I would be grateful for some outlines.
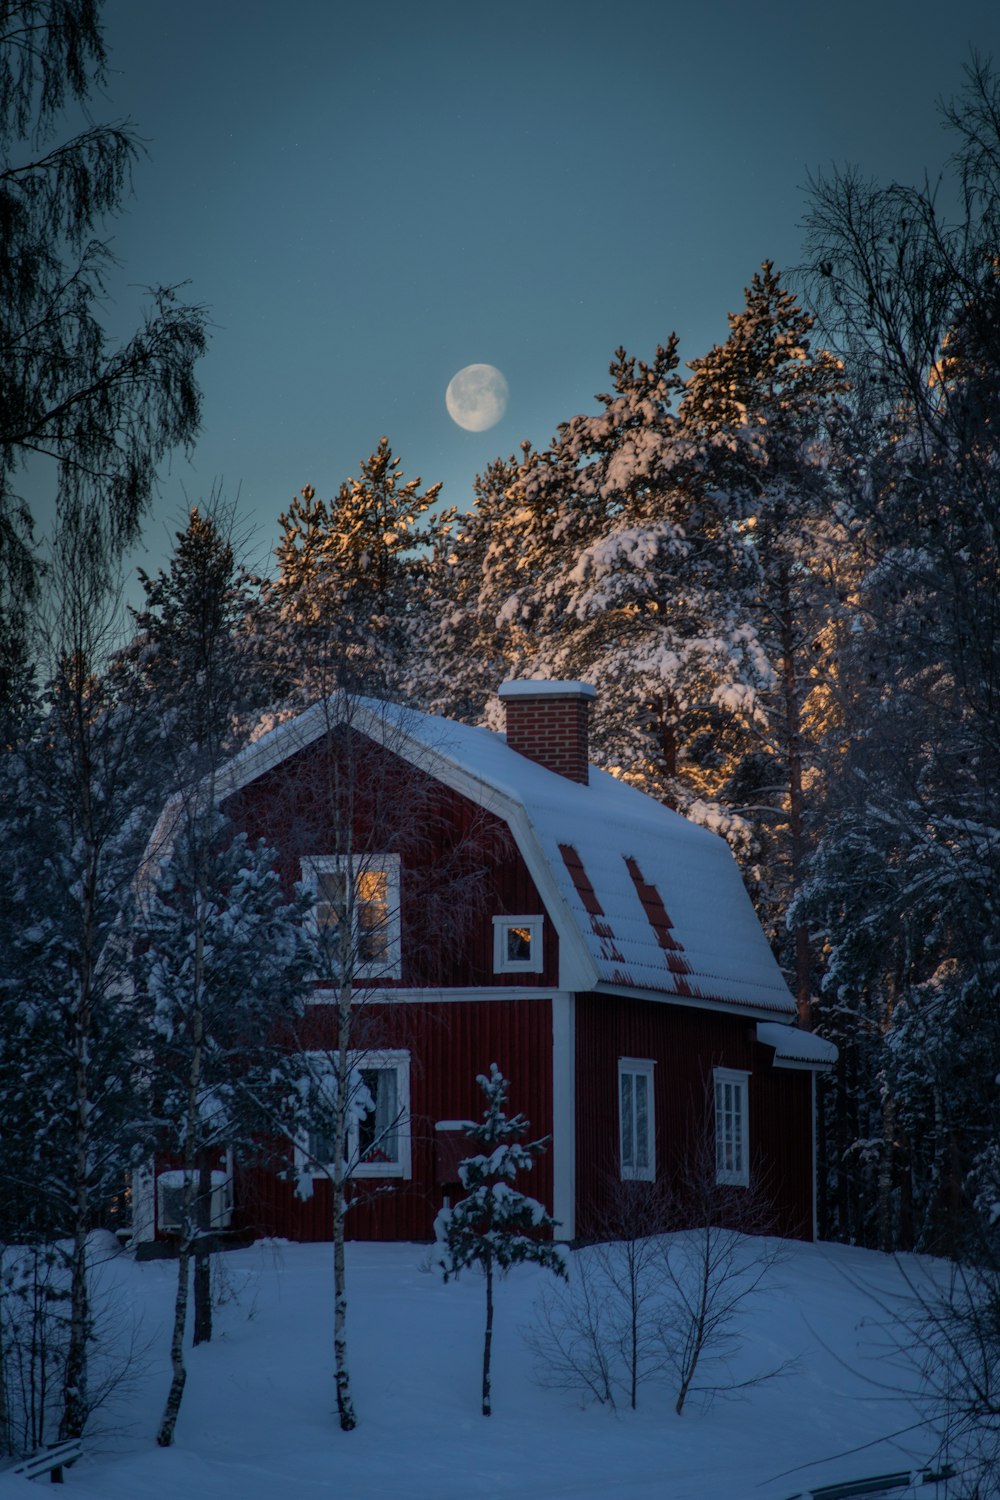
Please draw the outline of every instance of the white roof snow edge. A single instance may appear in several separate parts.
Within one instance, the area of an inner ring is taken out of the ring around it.
[[[756,1030],[758,1042],[774,1048],[774,1066],[826,1069],[834,1065],[839,1055],[837,1047],[827,1040],[797,1027],[774,1022],[758,1022]]]

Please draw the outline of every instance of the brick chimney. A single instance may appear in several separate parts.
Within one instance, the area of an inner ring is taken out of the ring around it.
[[[588,784],[588,721],[590,704],[596,695],[593,685],[576,681],[508,680],[499,687],[498,694],[505,706],[507,743],[511,748],[548,769],[584,785]]]

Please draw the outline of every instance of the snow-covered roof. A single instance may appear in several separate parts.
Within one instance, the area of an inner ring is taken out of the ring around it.
[[[345,722],[506,820],[560,936],[561,988],[580,991],[598,989],[737,1008],[752,1014],[794,1017],[795,1004],[762,931],[731,852],[723,840],[593,766],[586,786],[546,769],[508,747],[503,735],[374,700],[333,698],[317,704],[245,749],[217,778],[216,794],[220,800],[303,748],[334,725]]]
[[[774,1066],[824,1069],[832,1066],[837,1060],[838,1050],[834,1044],[825,1039],[793,1026],[771,1022],[758,1022],[757,1029],[757,1041],[775,1049]]]

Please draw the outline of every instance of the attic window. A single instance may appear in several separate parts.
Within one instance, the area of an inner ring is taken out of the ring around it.
[[[543,917],[539,915],[517,916],[506,915],[493,917],[494,947],[494,971],[500,973],[541,973],[543,966]]]
[[[350,978],[381,979],[400,978],[400,866],[398,856],[389,854],[361,855],[313,856],[302,861],[303,880],[314,894],[312,926],[321,960],[316,977],[336,977],[343,974]]]

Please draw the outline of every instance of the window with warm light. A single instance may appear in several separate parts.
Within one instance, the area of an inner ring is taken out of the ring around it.
[[[522,972],[540,973],[543,968],[543,917],[539,915],[525,916],[497,916],[493,917],[494,943],[494,970],[499,973]]]
[[[302,861],[303,879],[314,895],[312,919],[322,958],[321,971],[334,975],[347,974],[362,979],[399,978],[401,971],[400,920],[399,902],[400,876],[398,856],[382,854],[361,857],[345,855],[311,857]]]

